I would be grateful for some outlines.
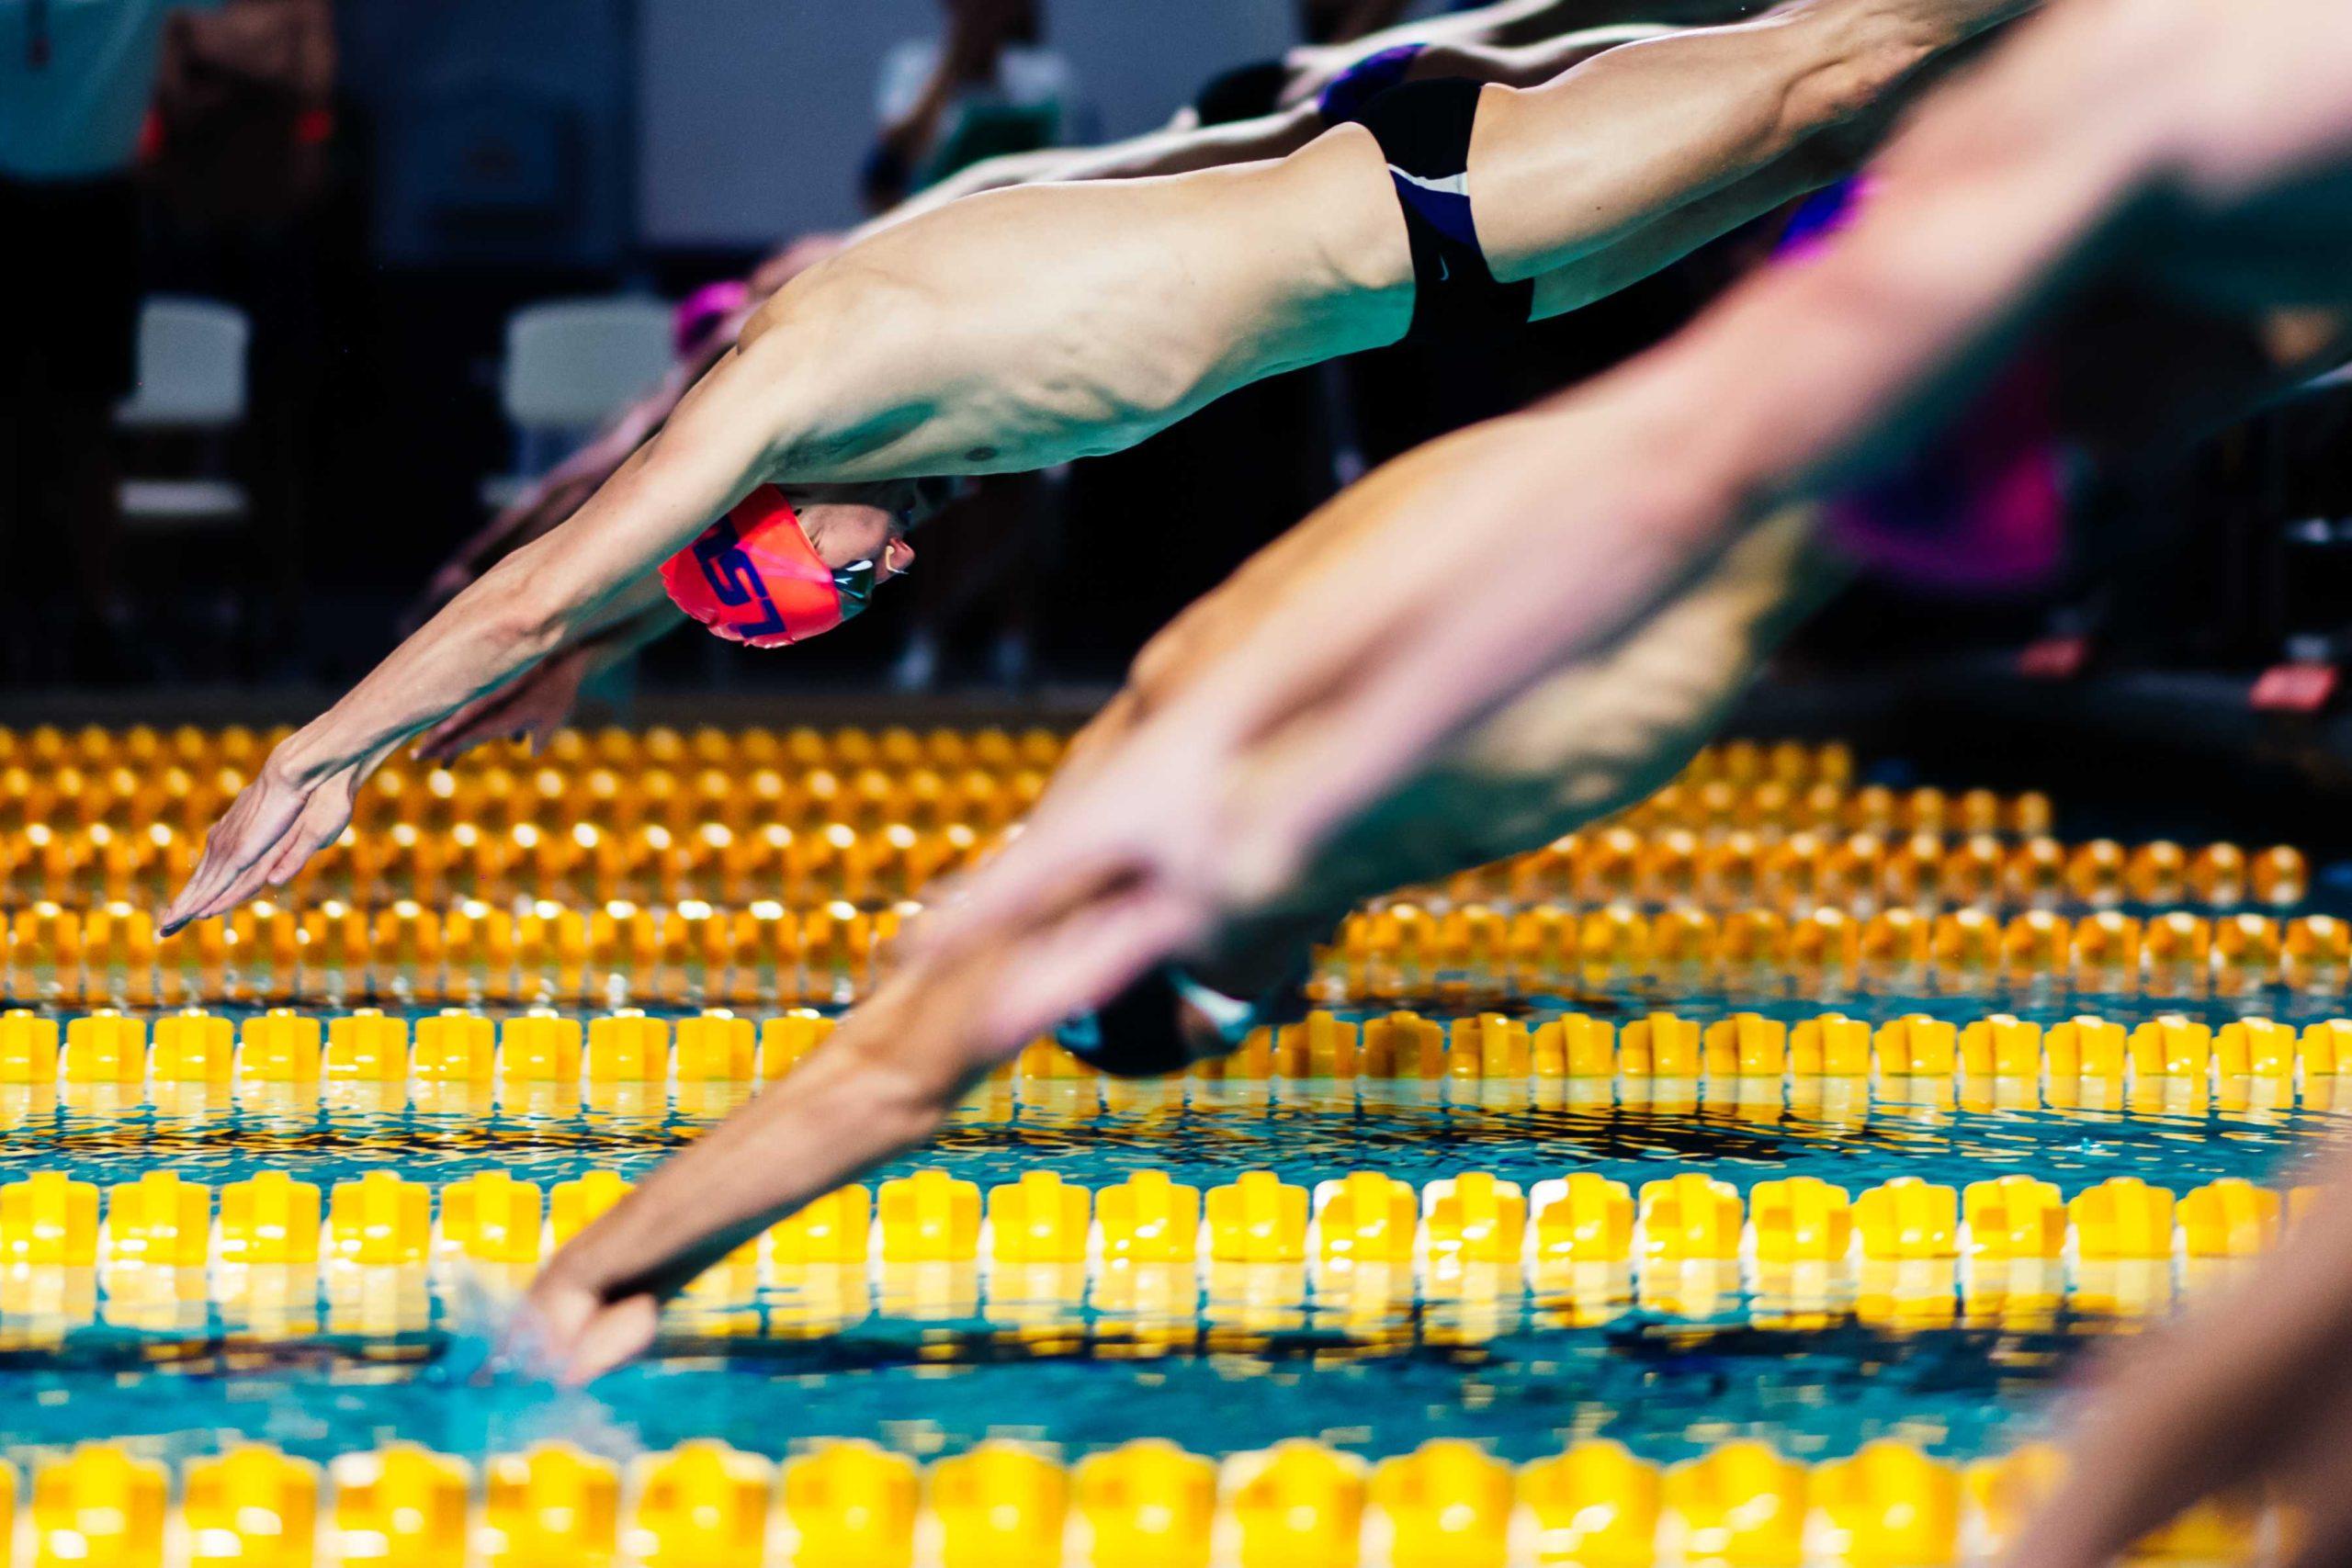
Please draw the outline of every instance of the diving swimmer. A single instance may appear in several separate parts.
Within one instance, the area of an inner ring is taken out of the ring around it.
[[[356,785],[390,750],[551,657],[613,629],[652,570],[765,486],[769,517],[813,487],[1029,469],[1133,444],[1238,385],[1293,367],[1422,334],[1503,329],[1597,299],[1827,178],[1856,154],[1836,133],[1871,123],[1926,63],[2020,9],[2018,0],[1809,0],[1758,20],[1623,45],[1530,91],[1456,81],[1408,82],[1286,159],[1161,178],[1033,186],[986,194],[889,228],[810,268],[777,292],[663,426],[575,515],[474,581],[336,705],[279,746],[214,830],[196,873],[164,914],[168,930],[224,909],[292,872],[344,827]],[[876,587],[905,564],[904,518],[886,508],[846,508],[807,545],[825,572],[864,570]]]

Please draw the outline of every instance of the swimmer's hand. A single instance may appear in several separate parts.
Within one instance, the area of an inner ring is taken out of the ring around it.
[[[205,852],[187,885],[163,913],[159,934],[169,935],[195,920],[218,914],[254,896],[265,886],[279,886],[291,879],[311,855],[335,840],[348,824],[358,788],[390,751],[390,746],[356,760],[313,767],[301,761],[299,734],[277,747],[207,837]]]
[[[470,702],[424,734],[412,754],[421,761],[446,763],[486,742],[504,739],[526,743],[534,758],[542,753],[552,735],[569,720],[582,684],[595,670],[596,645],[591,644],[563,651],[547,660],[508,685]]]
[[[493,1363],[575,1386],[590,1382],[642,1354],[652,1344],[661,1305],[651,1293],[640,1292],[616,1298],[569,1274],[559,1262],[542,1271],[517,1309]]]

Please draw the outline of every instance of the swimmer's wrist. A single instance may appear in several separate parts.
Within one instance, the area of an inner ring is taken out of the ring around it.
[[[271,755],[269,763],[288,783],[311,788],[338,773],[379,759],[409,736],[420,732],[423,727],[386,732],[376,727],[356,726],[339,705],[288,737]]]
[[[575,1293],[603,1303],[614,1299],[620,1277],[613,1270],[599,1266],[595,1256],[600,1242],[591,1226],[557,1251],[542,1267],[533,1282],[532,1290]]]
[[[333,711],[285,739],[271,753],[266,765],[288,784],[305,788],[312,787],[350,763],[324,731]]]

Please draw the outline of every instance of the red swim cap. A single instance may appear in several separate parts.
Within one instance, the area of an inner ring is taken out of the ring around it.
[[[761,485],[689,546],[663,563],[660,574],[670,597],[682,610],[719,637],[765,649],[804,640],[837,627],[854,609],[845,606],[838,575],[815,550],[784,493],[774,485]]]

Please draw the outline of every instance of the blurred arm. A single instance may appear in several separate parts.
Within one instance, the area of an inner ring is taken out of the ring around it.
[[[2184,1320],[2137,1337],[2117,1353],[2093,1389],[2070,1446],[2066,1479],[2003,1555],[2018,1568],[2099,1568],[2193,1502],[2265,1477],[2287,1479],[2301,1517],[2289,1561],[2314,1563],[2343,1561],[2352,1543],[2352,1511],[2339,1476],[2341,1445],[2352,1418],[2352,1164],[2340,1155],[2329,1164],[2327,1196],[2243,1285],[2198,1303]]]
[[[1684,762],[1773,642],[1838,579],[1806,549],[1807,520],[1793,513],[1758,531],[1717,572],[1625,648],[1556,678],[1510,708],[1387,805],[1389,830],[1329,856],[1302,905],[1259,929],[1294,942],[1368,894],[1530,847],[1641,795]],[[582,1325],[635,1299],[662,1297],[783,1216],[928,1138],[981,1073],[1018,1050],[1025,1037],[989,1033],[984,1003],[1017,972],[1018,944],[1011,941],[944,961],[919,961],[891,976],[801,1068],[658,1168],[623,1201],[551,1261],[533,1294],[557,1325]],[[1282,543],[1158,638],[1120,701],[1087,731],[1071,766],[1083,769],[1089,750],[1108,745],[1196,668],[1204,647],[1270,604],[1259,589],[1274,575],[1311,569],[1313,554],[1348,533],[1350,517],[1331,513]],[[594,1376],[616,1359],[606,1340],[574,1328],[550,1348],[573,1377]],[[639,1307],[633,1321],[649,1333],[652,1314]],[[642,1346],[642,1334],[630,1335],[620,1354]]]
[[[967,960],[894,976],[845,1019],[833,1035],[787,1077],[652,1171],[630,1193],[551,1258],[531,1287],[530,1303],[538,1348],[568,1381],[584,1381],[640,1352],[650,1340],[661,1300],[775,1222],[927,1139],[995,1059],[966,1028],[997,955],[978,953]]]

